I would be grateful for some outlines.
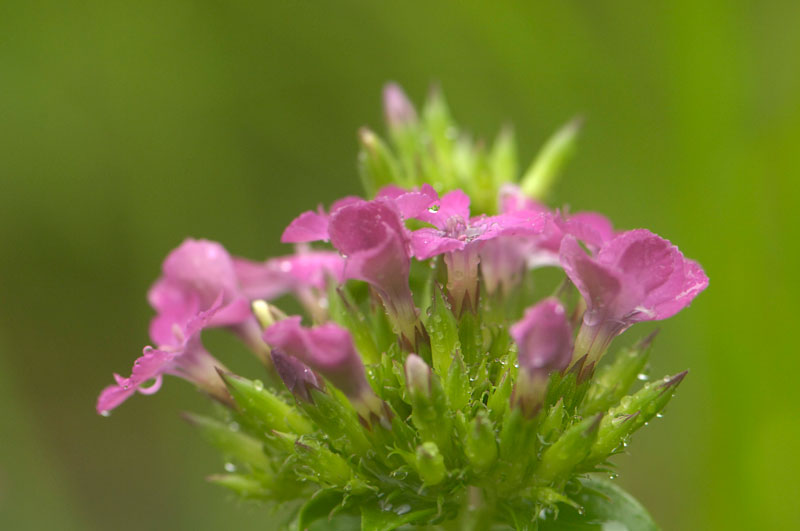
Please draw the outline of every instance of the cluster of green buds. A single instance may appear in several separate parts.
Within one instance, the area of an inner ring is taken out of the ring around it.
[[[135,392],[150,394],[159,388],[163,374],[180,375],[216,400],[214,416],[185,415],[225,456],[225,472],[209,477],[212,482],[276,507],[276,523],[291,529],[359,529],[371,531],[418,527],[443,530],[538,529],[656,529],[646,510],[606,477],[614,470],[608,459],[626,448],[632,434],[664,409],[686,372],[650,382],[645,375],[653,335],[606,356],[613,339],[637,322],[667,318],[687,305],[709,283],[699,264],[685,258],[673,244],[646,230],[616,231],[604,216],[589,212],[571,214],[549,208],[540,203],[572,149],[579,124],[571,121],[549,140],[528,170],[519,176],[514,136],[504,129],[490,150],[456,128],[440,92],[433,92],[420,115],[397,85],[388,85],[383,93],[389,140],[362,128],[359,167],[368,198],[345,197],[328,208],[304,212],[289,224],[281,240],[296,245],[296,253],[256,263],[233,257],[214,242],[189,240],[169,255],[149,297],[157,313],[150,330],[157,349],[147,347],[128,378],[121,377],[101,394],[97,410],[105,414]],[[264,374],[253,380],[230,372],[200,343],[200,331],[217,325],[235,332],[265,365]],[[282,296],[289,293],[298,300],[306,316],[287,316]]]

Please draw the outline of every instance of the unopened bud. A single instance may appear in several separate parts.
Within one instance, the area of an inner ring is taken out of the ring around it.
[[[435,485],[439,483],[446,477],[447,471],[444,463],[444,459],[437,445],[432,442],[425,442],[416,449],[416,469],[421,478],[426,485]]]

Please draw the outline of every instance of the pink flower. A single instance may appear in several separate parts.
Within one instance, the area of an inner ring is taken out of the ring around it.
[[[329,278],[338,283],[342,282],[344,261],[339,254],[331,251],[318,251],[302,250],[296,254],[274,258],[260,263],[234,257],[234,267],[242,288],[242,293],[250,299],[272,300],[288,293],[293,293],[317,323],[324,321],[327,315],[325,308],[326,289]]]
[[[175,338],[173,331],[175,326],[181,327],[201,311],[207,311],[217,298],[221,297],[221,306],[210,319],[208,326],[230,326],[239,325],[251,318],[249,302],[242,292],[232,258],[222,245],[212,241],[187,239],[167,256],[162,267],[163,274],[150,289],[147,298],[157,313],[150,325],[151,340],[160,345],[169,345]]]
[[[593,258],[587,255],[572,235],[565,236],[561,244],[560,259],[562,266],[585,300],[587,307],[576,343],[575,356],[580,357],[588,353],[587,363],[596,362],[614,337],[636,322],[668,318],[690,304],[694,297],[708,286],[708,279],[701,267],[695,262],[685,258],[675,245],[645,229],[639,229],[621,233],[603,245]]]
[[[290,223],[284,231],[281,238],[281,242],[286,243],[303,243],[317,241],[328,241],[330,238],[328,232],[328,226],[330,221],[330,217],[341,207],[357,202],[363,201],[363,199],[352,196],[347,196],[332,203],[329,213],[326,213],[321,205],[318,207],[317,211],[307,211],[302,213]]]
[[[518,348],[518,360],[520,372],[514,395],[514,403],[519,405],[528,417],[532,416],[537,412],[543,401],[549,373],[563,371],[569,364],[572,357],[573,348],[572,331],[563,306],[557,299],[548,298],[527,309],[522,320],[513,325],[509,331]]]
[[[485,243],[503,237],[538,234],[544,228],[545,218],[541,211],[519,210],[495,216],[484,216],[470,217],[469,207],[470,203],[469,197],[461,190],[452,191],[439,198],[433,195],[435,191],[423,189],[419,194],[432,196],[426,208],[408,208],[406,215],[431,224],[433,228],[423,228],[413,232],[411,242],[414,256],[421,261],[443,253],[448,270],[448,290],[457,314],[470,307],[474,311],[477,305],[477,286],[479,251]],[[395,200],[400,201],[406,197],[400,196]]]
[[[402,336],[413,346],[416,340],[417,314],[408,282],[410,263],[408,232],[394,203],[386,199],[378,199],[371,201],[359,201],[340,208],[331,216],[329,231],[331,242],[345,257],[344,278],[366,281],[378,292],[389,314]]]
[[[356,351],[350,333],[344,328],[331,322],[312,328],[301,327],[301,317],[295,316],[276,322],[264,331],[264,340],[280,352],[290,355],[324,376],[347,396],[357,408],[365,407],[368,411],[376,398],[366,379],[364,365]]]
[[[604,243],[613,239],[615,234],[612,223],[603,215],[593,212],[580,212],[573,214],[557,211],[552,211],[546,206],[523,195],[519,188],[513,185],[506,185],[501,189],[499,199],[501,213],[508,213],[520,211],[539,212],[545,216],[546,222],[541,233],[527,239],[525,249],[528,268],[560,265],[559,256],[561,242],[565,234],[572,234],[584,243],[592,252],[596,252]]]
[[[184,326],[173,328],[172,337],[157,349],[148,346],[143,350],[143,355],[136,360],[129,379],[114,373],[115,384],[104,389],[98,399],[96,409],[101,415],[106,415],[136,392],[144,394],[153,394],[161,388],[163,374],[169,374],[183,378],[193,383],[213,397],[225,403],[230,403],[230,399],[224,384],[217,375],[216,368],[224,369],[223,365],[204,349],[200,340],[200,332],[211,325],[221,307],[221,296],[208,311],[200,312],[188,320]],[[151,380],[153,385],[144,387]]]

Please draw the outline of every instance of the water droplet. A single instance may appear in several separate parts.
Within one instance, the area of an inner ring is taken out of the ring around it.
[[[639,373],[636,378],[640,381],[647,381],[649,377],[648,376],[648,375],[643,373]]]
[[[281,262],[279,267],[282,272],[290,272],[292,269],[292,264],[290,261],[286,260]]]
[[[618,474],[610,474],[608,477],[609,480],[615,480],[618,476]]]
[[[150,354],[154,350],[152,346],[147,346],[143,349],[143,353],[146,354]]]
[[[229,423],[229,428],[231,431],[238,432],[240,429],[240,425],[236,422],[234,421]]]
[[[659,413],[657,413],[656,416],[656,418],[663,418],[663,414]]]
[[[399,515],[402,515],[407,513],[411,511],[411,506],[407,504],[405,504],[396,508],[395,513]]]
[[[104,417],[109,417],[111,414],[111,412],[107,410],[104,410],[99,413],[99,414]]]
[[[433,205],[427,209],[431,213],[437,213],[440,209],[440,205]]]
[[[232,463],[229,462],[224,464],[224,468],[226,472],[232,473],[236,471],[236,466]]]
[[[585,510],[584,507],[578,507],[577,510],[578,514],[582,516],[585,514]]]
[[[254,387],[257,391],[261,391],[264,389],[264,385],[262,381],[258,380],[254,380],[253,383]]]

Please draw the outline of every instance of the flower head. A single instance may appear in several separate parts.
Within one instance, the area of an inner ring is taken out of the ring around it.
[[[587,306],[577,344],[576,355],[589,354],[589,361],[596,361],[614,337],[636,322],[668,318],[690,304],[694,297],[708,286],[708,279],[699,264],[684,257],[675,245],[645,229],[638,229],[622,233],[602,246],[595,257],[588,256],[571,234],[562,241],[560,254],[562,267],[583,296]]]

